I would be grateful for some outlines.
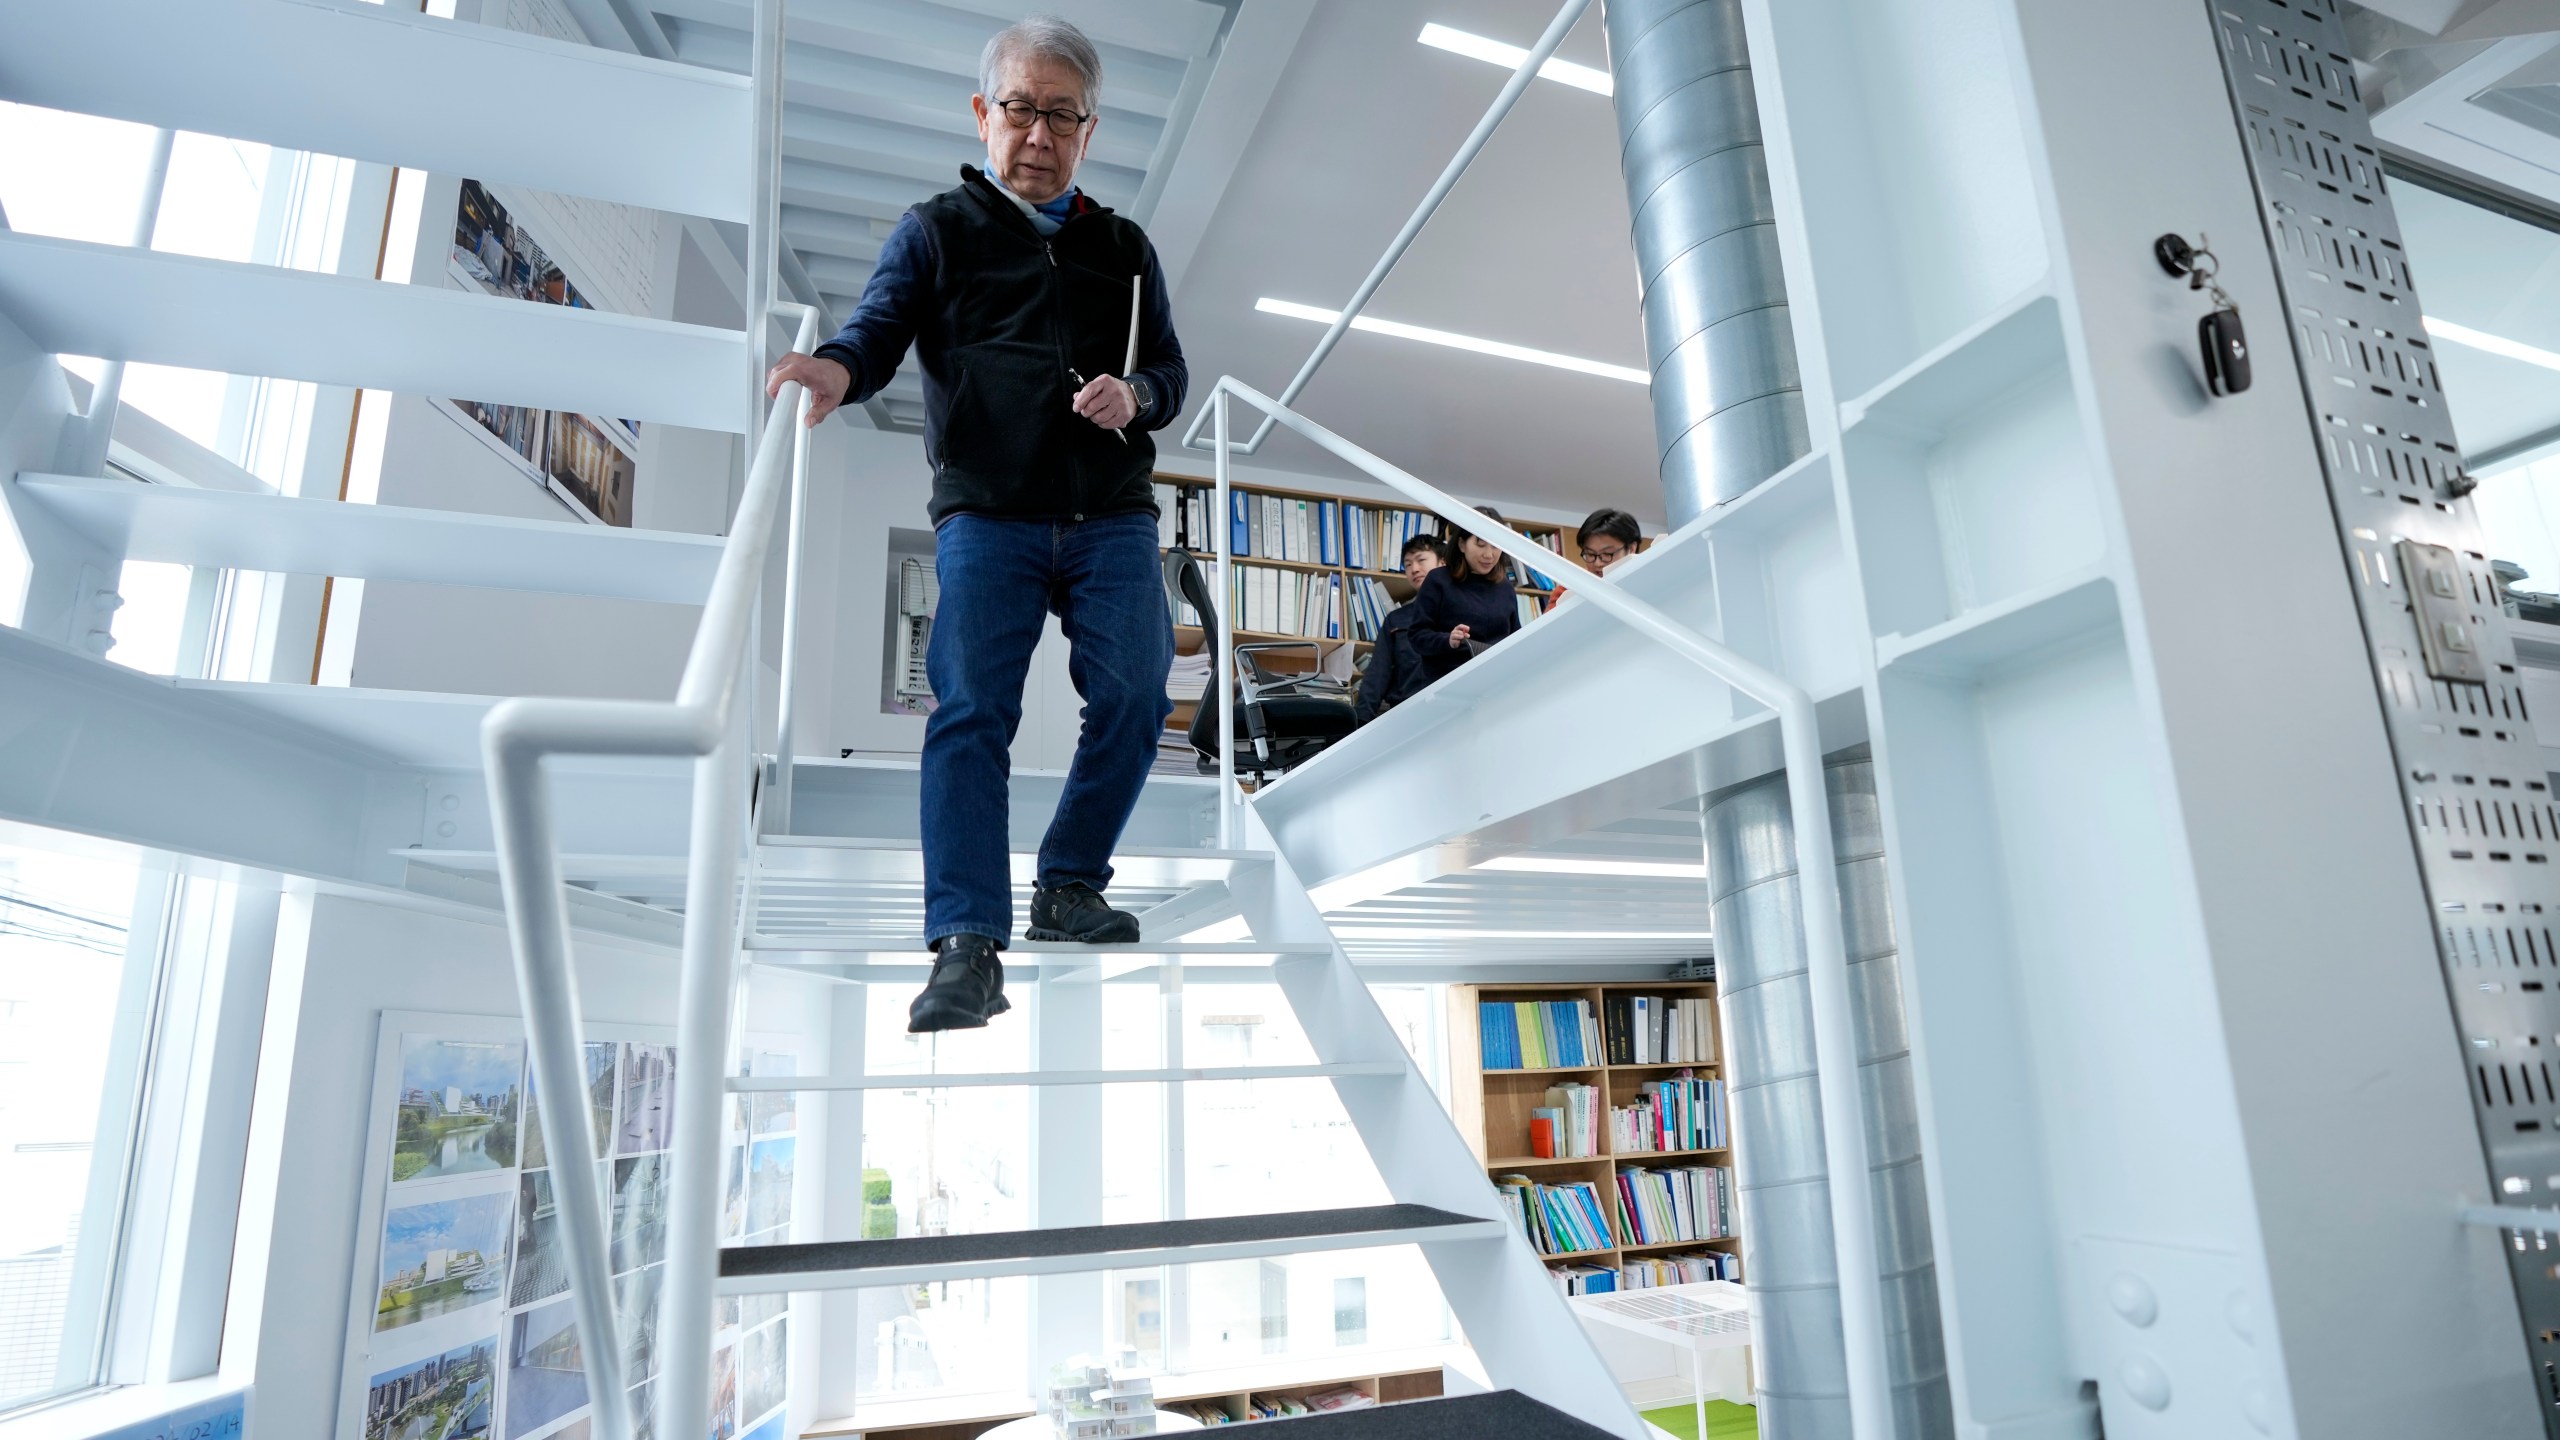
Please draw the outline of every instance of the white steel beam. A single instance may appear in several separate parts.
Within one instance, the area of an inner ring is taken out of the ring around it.
[[[741,332],[489,296],[0,232],[0,309],[49,352],[616,416],[733,433],[745,429],[740,376],[746,365]]]
[[[461,585],[699,605],[704,600],[721,545],[720,538],[294,497],[254,495],[78,476],[23,475],[5,483],[107,552],[131,559],[245,570]]]
[[[735,75],[485,26],[401,14],[388,6],[344,5],[312,0],[82,0],[0,6],[0,99],[733,221],[748,209],[748,85]]]

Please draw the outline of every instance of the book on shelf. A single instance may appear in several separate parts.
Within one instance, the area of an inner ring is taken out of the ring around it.
[[[1480,1002],[1480,1041],[1483,1069],[1500,1070],[1596,1067],[1601,1061],[1600,1030],[1590,1002],[1583,1000]]]
[[[1644,1083],[1632,1104],[1610,1108],[1611,1148],[1619,1154],[1727,1148],[1724,1081],[1684,1074]]]
[[[1630,1245],[1646,1246],[1732,1237],[1735,1233],[1733,1173],[1730,1167],[1687,1166],[1623,1169],[1616,1175],[1622,1231]]]
[[[1618,1270],[1613,1267],[1585,1263],[1565,1266],[1551,1266],[1548,1273],[1561,1293],[1568,1295],[1610,1293],[1618,1290]]]
[[[1600,1152],[1600,1090],[1588,1084],[1570,1083],[1550,1087],[1545,1093],[1545,1104],[1532,1110],[1530,1153],[1537,1158],[1595,1158]],[[1539,1148],[1543,1124],[1544,1149]]]
[[[1740,1257],[1726,1252],[1704,1251],[1699,1253],[1664,1257],[1637,1257],[1628,1259],[1616,1271],[1617,1288],[1624,1290],[1651,1288],[1718,1280],[1740,1281]]]
[[[1607,998],[1607,1050],[1610,1064],[1710,1064],[1717,1059],[1716,1034],[1711,1001],[1704,997],[1618,995]]]
[[[1511,1218],[1540,1255],[1562,1255],[1614,1249],[1615,1240],[1595,1182],[1584,1181],[1547,1185],[1521,1174],[1507,1174],[1496,1178],[1497,1190]]]
[[[1166,549],[1184,543],[1195,553],[1209,554],[1215,551],[1215,536],[1209,524],[1214,492],[1206,486],[1181,485],[1159,481],[1155,485],[1159,525],[1159,546]]]
[[[1321,573],[1283,570],[1268,566],[1238,562],[1229,602],[1238,631],[1322,639],[1343,639],[1341,577]],[[1198,624],[1188,604],[1176,606],[1177,623]],[[1202,568],[1214,572],[1214,563]]]

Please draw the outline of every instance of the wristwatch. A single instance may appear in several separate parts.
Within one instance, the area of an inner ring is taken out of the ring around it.
[[[1131,376],[1126,381],[1132,391],[1136,406],[1135,416],[1144,416],[1154,407],[1155,399],[1150,382],[1143,376]]]

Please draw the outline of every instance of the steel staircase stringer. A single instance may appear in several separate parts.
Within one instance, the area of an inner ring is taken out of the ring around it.
[[[1273,972],[1319,1062],[1332,1066],[1392,1059],[1400,1063],[1387,1073],[1348,1073],[1331,1077],[1337,1095],[1395,1202],[1499,1219],[1503,1211],[1480,1163],[1325,922],[1287,858],[1246,804],[1241,844],[1272,849],[1274,863],[1238,874],[1228,884],[1257,941],[1273,944],[1323,943],[1326,953],[1281,961]],[[1650,1434],[1523,1234],[1506,1221],[1497,1236],[1422,1241],[1420,1246],[1464,1334],[1495,1386],[1509,1388],[1629,1440],[1643,1440]]]

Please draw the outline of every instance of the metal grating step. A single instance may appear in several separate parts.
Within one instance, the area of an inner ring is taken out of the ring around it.
[[[723,1248],[718,1293],[725,1295],[906,1285],[991,1276],[1066,1273],[1455,1240],[1502,1239],[1511,1232],[1501,1219],[1471,1217],[1422,1205],[1403,1204],[1257,1215],[928,1237]]]
[[[1177,960],[1190,965],[1263,964],[1290,957],[1319,958],[1331,954],[1330,944],[1306,942],[1206,941],[1144,941],[1091,944],[1013,939],[1005,943],[1005,956],[1055,956],[1101,960],[1135,958],[1154,963]],[[891,942],[867,935],[798,934],[754,934],[743,947],[762,964],[916,963],[925,959],[925,945],[919,932]]]
[[[1401,1062],[1346,1062],[1323,1064],[1060,1071],[1018,1071],[872,1075],[838,1078],[819,1076],[776,1076],[730,1077],[725,1084],[732,1093],[1070,1086],[1110,1084],[1390,1076],[1405,1072]]]
[[[1510,1389],[1475,1395],[1408,1401],[1371,1408],[1261,1422],[1276,1427],[1267,1433],[1285,1440],[1471,1440],[1614,1440],[1608,1432]]]

